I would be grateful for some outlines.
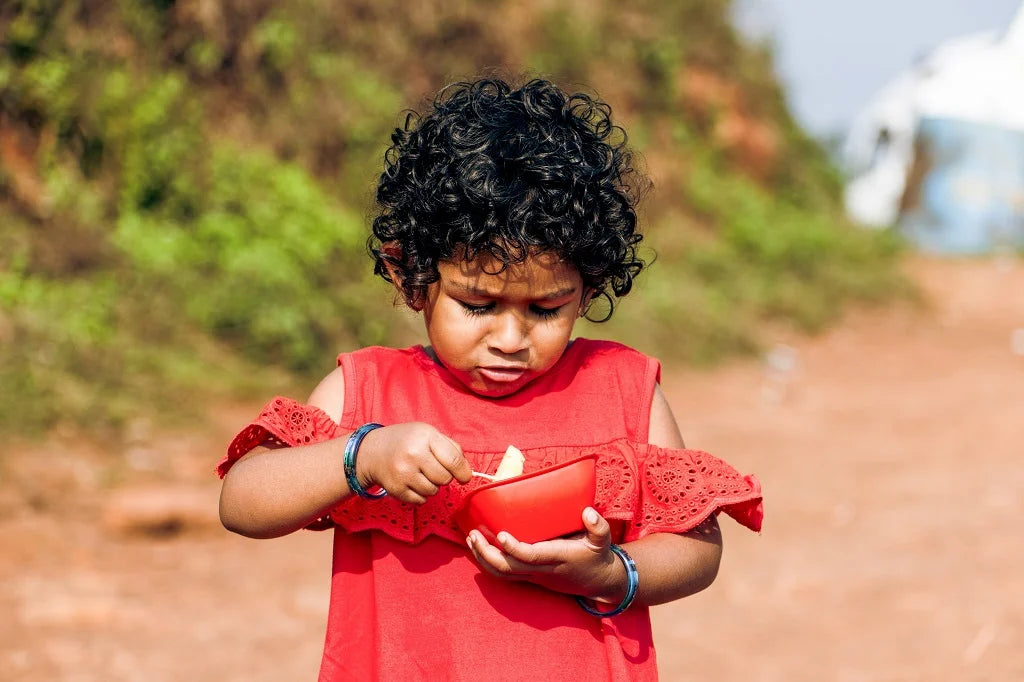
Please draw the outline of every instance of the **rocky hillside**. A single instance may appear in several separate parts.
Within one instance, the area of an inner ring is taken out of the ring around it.
[[[445,83],[489,72],[511,77],[543,75],[570,87],[596,92],[611,103],[655,183],[643,213],[649,245],[659,258],[611,323],[582,333],[610,335],[679,362],[702,362],[757,349],[764,322],[820,330],[851,300],[882,300],[900,287],[893,265],[898,248],[888,237],[862,233],[844,224],[838,206],[838,179],[821,148],[795,126],[773,73],[770,53],[743,44],[728,22],[728,1],[555,3],[546,0],[461,2],[175,0],[109,3],[98,0],[16,0],[0,6],[0,381],[0,430],[34,433],[64,423],[116,435],[138,413],[193,414],[204,398],[309,385],[338,351],[369,343],[405,343],[416,338],[416,322],[400,312],[382,314],[390,294],[369,276],[363,245],[375,178],[392,127]]]

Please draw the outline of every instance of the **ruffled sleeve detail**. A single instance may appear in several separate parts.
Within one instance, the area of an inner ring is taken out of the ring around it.
[[[679,533],[691,530],[714,514],[722,511],[747,528],[760,532],[763,518],[763,506],[760,482],[753,475],[744,475],[722,460],[700,450],[662,448],[657,446],[619,441],[606,446],[598,460],[598,471],[596,508],[606,518],[628,523],[623,541],[632,541],[653,533],[664,532]]]
[[[226,456],[217,464],[216,472],[222,479],[236,461],[253,449],[261,445],[274,448],[304,445],[332,439],[342,435],[340,427],[320,408],[303,404],[291,399],[279,396],[274,398],[263,407],[257,418],[236,435],[229,445]]]
[[[593,453],[598,454],[595,508],[608,520],[621,522],[625,532],[622,542],[636,540],[654,532],[682,533],[692,529],[721,510],[749,529],[760,531],[763,514],[761,489],[756,477],[741,474],[725,462],[703,451],[671,449],[619,439],[608,443],[588,446],[557,446],[523,449],[525,474]],[[369,500],[352,495],[328,511],[327,516],[309,527],[322,529],[328,519],[348,532],[379,530],[401,541],[416,544],[431,534],[461,544],[465,539],[452,518],[468,494],[487,482],[475,477],[468,485],[448,484],[421,505],[411,505],[391,497]],[[267,403],[257,418],[236,435],[216,470],[222,478],[237,460],[256,446],[289,447],[321,442],[346,435],[351,430],[340,427],[322,410],[280,396]],[[475,472],[494,473],[503,455],[505,451],[463,452]]]

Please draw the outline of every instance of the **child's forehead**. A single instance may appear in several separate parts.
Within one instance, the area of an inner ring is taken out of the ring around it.
[[[493,294],[512,293],[518,296],[542,298],[561,296],[578,290],[581,285],[581,278],[576,268],[553,252],[530,253],[522,262],[504,263],[486,251],[470,259],[456,258],[439,262],[438,271],[442,285],[447,289],[460,290],[471,293],[484,293]]]

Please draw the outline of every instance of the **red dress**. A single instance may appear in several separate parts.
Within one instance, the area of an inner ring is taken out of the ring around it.
[[[259,418],[236,436],[218,470],[222,477],[233,462],[260,443],[299,445],[347,434],[364,423],[428,422],[460,443],[474,470],[493,473],[507,446],[514,443],[526,456],[525,473],[578,456],[584,449],[599,452],[596,509],[612,522],[616,542],[627,542],[655,532],[685,532],[721,509],[755,531],[761,527],[761,499],[759,482],[702,451],[665,449],[646,444],[651,400],[661,371],[658,361],[617,343],[576,339],[552,369],[512,396],[492,400],[474,395],[417,346],[402,350],[374,347],[338,356],[345,375],[345,406],[339,425],[321,410],[277,397],[262,410]],[[654,680],[657,675],[648,608],[636,604],[616,618],[597,618],[584,612],[572,597],[527,583],[501,581],[480,570],[450,516],[467,493],[484,482],[477,478],[468,485],[447,485],[420,507],[387,497],[371,501],[352,496],[330,511],[335,530],[331,598],[320,680],[542,680],[571,678],[587,680]]]

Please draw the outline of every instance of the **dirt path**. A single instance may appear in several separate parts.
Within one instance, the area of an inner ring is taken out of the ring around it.
[[[770,370],[756,362],[741,362],[710,372],[666,372],[664,386],[690,445],[711,451],[760,476],[767,498],[765,532],[756,536],[725,520],[726,554],[718,581],[703,594],[653,610],[663,680],[770,681],[1024,680],[1024,534],[1024,347],[1013,353],[1013,329],[1024,328],[1024,265],[916,260],[907,266],[935,302],[929,312],[855,313],[837,330],[819,339],[790,341]],[[227,410],[219,429],[161,441],[144,432],[128,457],[136,471],[122,480],[112,482],[102,453],[56,443],[44,452],[14,452],[0,472],[0,614],[0,679],[46,681],[315,680],[324,627],[330,547],[328,534],[302,533],[272,542],[249,541],[220,532],[212,515],[218,488],[201,453],[219,450],[232,429],[249,416],[250,408]],[[164,538],[124,531],[143,517],[150,484],[175,508],[182,530],[167,526]]]

